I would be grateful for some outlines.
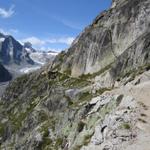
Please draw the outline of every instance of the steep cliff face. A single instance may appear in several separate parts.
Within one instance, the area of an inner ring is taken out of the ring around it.
[[[5,65],[15,64],[19,65],[24,63],[29,64],[34,64],[34,63],[27,53],[25,53],[25,52],[22,45],[11,36],[7,36],[3,35],[2,37],[1,35],[0,42],[0,59],[1,63],[3,63]]]
[[[150,78],[150,31],[149,22],[150,4],[149,0],[113,0],[112,6],[109,10],[105,11],[98,16],[91,25],[84,30],[73,43],[67,52],[60,53],[55,59],[52,64],[45,67],[40,70],[18,78],[8,86],[0,101],[0,141],[2,149],[16,149],[57,150],[88,150],[92,149],[97,150],[132,150],[132,148],[148,150],[150,143],[150,104],[149,100]]]
[[[61,71],[70,71],[71,75],[75,76],[79,76],[85,74],[97,72],[104,68],[116,60],[118,56],[128,49],[137,39],[145,33],[149,31],[149,27],[150,17],[149,18],[150,9],[149,2],[146,0],[141,1],[137,0],[133,0],[131,1],[127,0],[125,1],[113,1],[113,7],[107,11],[105,11],[98,16],[90,26],[86,28],[76,41],[70,48],[64,57],[61,67]]]

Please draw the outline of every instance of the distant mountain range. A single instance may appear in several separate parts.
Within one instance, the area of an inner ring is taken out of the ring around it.
[[[14,77],[24,73],[26,73],[30,72],[39,68],[46,63],[53,60],[57,54],[56,52],[44,52],[38,51],[33,48],[32,49],[32,44],[28,42],[24,43],[24,45],[23,45],[16,40],[15,38],[10,35],[5,35],[1,33],[0,34],[0,60],[1,68],[5,69],[5,74],[6,72],[6,71]],[[3,75],[1,74],[0,78],[0,82],[4,80],[2,79],[6,77],[2,77]]]

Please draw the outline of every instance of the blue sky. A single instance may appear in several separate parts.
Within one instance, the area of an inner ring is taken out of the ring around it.
[[[0,32],[4,32],[4,33],[13,35],[16,39],[22,42],[31,41],[34,48],[45,50],[56,50],[58,51],[66,48],[70,45],[72,41],[86,26],[90,24],[97,15],[102,11],[109,8],[111,4],[111,0],[0,0]]]

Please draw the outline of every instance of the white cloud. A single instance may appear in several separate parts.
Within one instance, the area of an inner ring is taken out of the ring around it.
[[[4,29],[0,27],[0,33],[4,34],[5,35],[11,35],[18,34],[20,32],[16,29]]]
[[[20,32],[16,29],[10,29],[10,33],[13,33],[16,34]]]
[[[9,18],[10,17],[15,13],[14,8],[16,6],[12,5],[7,11],[5,8],[0,8],[0,17],[5,18]]]
[[[33,49],[34,48],[41,51],[52,51],[59,52],[65,49],[61,48],[63,49],[59,48],[51,48],[51,45],[49,44],[56,44],[54,45],[61,44],[65,44],[69,46],[70,46],[74,39],[73,37],[69,37],[53,38],[46,39],[44,40],[45,39],[40,39],[36,37],[30,37],[26,38],[18,41],[23,45],[25,42],[29,42],[33,45]]]
[[[72,37],[68,37],[54,38],[50,38],[45,40],[37,38],[38,37],[30,37],[22,40],[21,41],[20,39],[21,43],[29,42],[32,43],[33,46],[37,47],[41,46],[40,47],[44,46],[43,47],[47,44],[62,44],[71,45],[72,41],[73,43],[74,38]]]
[[[80,23],[79,23],[69,20],[66,19],[58,16],[51,16],[53,19],[59,22],[65,26],[70,28],[78,30],[82,30],[84,27],[84,25]]]
[[[46,41],[40,39],[36,37],[31,37],[21,40],[22,43],[29,42],[33,44],[31,45],[38,47],[36,46],[41,46],[46,44]]]
[[[83,26],[69,21],[67,20],[60,20],[64,25],[73,29],[82,30],[83,28]]]
[[[0,33],[4,34],[5,35],[9,35],[9,32],[1,28],[0,29]]]
[[[70,44],[74,41],[74,37],[64,37],[62,38],[56,38],[48,39],[47,42],[50,43],[59,43],[63,44],[72,45]]]
[[[58,49],[47,47],[41,47],[40,50],[43,51],[48,51],[59,52],[63,49]]]

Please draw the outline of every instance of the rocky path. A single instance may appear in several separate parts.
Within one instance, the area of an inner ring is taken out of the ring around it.
[[[145,73],[141,75],[133,81],[125,86],[122,87],[113,91],[111,91],[115,94],[123,94],[126,96],[130,96],[134,97],[136,101],[143,106],[143,110],[141,110],[141,115],[137,124],[137,126],[140,130],[140,134],[138,136],[136,140],[133,144],[126,146],[128,147],[124,150],[132,150],[133,148],[137,150],[150,150],[150,146],[149,148],[150,142],[150,72],[145,72]],[[139,82],[139,84],[138,85],[134,85],[138,80]]]

